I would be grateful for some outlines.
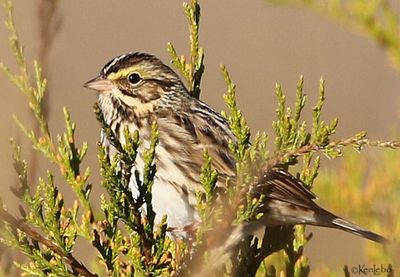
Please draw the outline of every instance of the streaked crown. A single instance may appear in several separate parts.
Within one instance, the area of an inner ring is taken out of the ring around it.
[[[130,53],[121,55],[113,59],[106,64],[103,68],[100,74],[107,78],[111,80],[119,80],[130,77],[128,75],[135,73],[139,75],[141,79],[176,82],[180,80],[176,73],[172,69],[166,65],[160,60],[154,56],[149,54],[137,52],[132,52]]]

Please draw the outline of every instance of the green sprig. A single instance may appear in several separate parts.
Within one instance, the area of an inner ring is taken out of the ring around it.
[[[201,89],[200,85],[201,83],[202,76],[204,72],[204,52],[203,48],[199,46],[199,38],[200,6],[196,0],[192,0],[190,4],[186,3],[183,3],[183,7],[184,11],[189,23],[190,41],[190,62],[188,63],[183,55],[179,57],[172,43],[168,43],[168,47],[167,48],[172,58],[172,62],[174,65],[180,72],[186,80],[188,85],[189,92],[193,97],[198,98],[200,97]]]

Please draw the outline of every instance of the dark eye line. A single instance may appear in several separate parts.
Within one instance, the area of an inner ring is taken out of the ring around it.
[[[145,78],[147,79],[142,79],[144,80],[156,83],[157,84],[163,88],[166,89],[164,88],[169,88],[173,86],[174,84],[175,86],[175,82],[167,80],[162,80],[154,78]]]

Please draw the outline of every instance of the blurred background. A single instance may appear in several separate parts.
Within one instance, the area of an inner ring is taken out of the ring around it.
[[[308,96],[307,120],[318,95],[319,78],[323,77],[326,82],[326,95],[327,99],[323,116],[326,121],[339,117],[338,138],[348,136],[365,129],[372,138],[395,138],[399,130],[400,102],[400,76],[385,50],[361,28],[350,27],[343,21],[333,19],[326,13],[300,5],[283,5],[262,1],[222,0],[218,1],[200,1],[202,10],[200,36],[201,45],[205,50],[205,70],[201,99],[218,110],[226,109],[222,96],[226,88],[218,65],[225,64],[237,86],[237,101],[254,133],[258,130],[264,130],[273,137],[271,123],[274,118],[277,104],[274,88],[276,83],[281,83],[290,103],[294,100],[298,76],[305,75],[305,91]],[[187,22],[182,10],[182,0],[164,1],[160,0],[144,1],[121,0],[117,1],[94,0],[78,1],[57,1],[57,6],[43,5],[44,1],[13,0],[16,24],[29,61],[37,58],[42,61],[49,83],[46,106],[53,134],[63,132],[62,108],[67,107],[77,125],[77,137],[80,142],[87,141],[90,146],[85,165],[90,167],[92,172],[91,180],[95,188],[93,200],[101,193],[96,144],[99,138],[99,125],[94,116],[92,107],[96,100],[95,92],[82,88],[83,83],[96,76],[105,63],[117,55],[132,51],[140,51],[154,54],[167,63],[171,60],[166,49],[167,42],[173,43],[178,53],[187,54],[189,47]],[[21,145],[24,156],[33,162],[32,178],[36,181],[49,167],[41,157],[33,157],[28,142],[13,120],[13,114],[27,125],[32,127],[34,121],[24,98],[4,75],[0,74],[1,113],[0,120],[0,154],[1,196],[9,206],[15,208],[17,204],[8,187],[17,181],[13,170],[9,138],[14,136]],[[344,232],[307,228],[315,233],[305,253],[310,257],[312,269],[326,266],[340,271],[346,263],[350,266],[364,263],[379,264],[384,260],[371,260],[371,256],[366,255],[364,249],[372,244]],[[359,164],[360,158],[355,157],[347,163],[324,161],[322,178],[316,180],[316,190],[326,182],[337,180],[346,186],[346,179],[336,171],[345,170],[348,163]],[[8,43],[8,32],[5,27],[0,27],[0,60],[12,69],[16,68]],[[372,150],[360,155],[365,171],[359,171],[362,187],[366,182],[366,171],[375,166],[374,162],[385,160]],[[342,204],[346,209],[336,208],[335,213],[352,218],[352,204],[345,197]],[[392,0],[392,8],[400,15],[400,3]],[[62,192],[67,195],[71,193],[69,188],[61,188]],[[6,18],[5,12],[0,12],[1,21]],[[50,12],[56,6],[56,13]],[[361,215],[364,210],[357,210]]]

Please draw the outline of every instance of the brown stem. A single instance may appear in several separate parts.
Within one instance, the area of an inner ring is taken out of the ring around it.
[[[8,223],[13,229],[18,229],[26,234],[30,239],[36,243],[40,243],[44,245],[60,256],[66,264],[70,266],[72,270],[78,274],[83,276],[94,277],[98,277],[98,275],[92,273],[82,264],[73,257],[72,254],[63,252],[58,246],[51,241],[47,239],[37,232],[28,226],[25,222],[20,219],[18,219],[13,216],[7,211],[0,206],[0,217],[3,221]]]
[[[291,157],[297,157],[302,156],[308,153],[315,152],[322,152],[327,149],[334,148],[342,148],[346,146],[353,145],[361,148],[365,146],[380,147],[395,149],[400,147],[400,140],[386,141],[365,139],[360,139],[356,135],[348,138],[334,141],[325,146],[321,146],[316,144],[308,144],[294,150],[283,153],[278,153],[274,158],[270,159],[267,163],[263,168],[262,172],[266,172],[275,166],[279,165],[282,161],[287,159]]]
[[[49,77],[49,72],[48,59],[52,45],[56,36],[60,29],[62,21],[59,12],[59,0],[41,0],[38,5],[37,10],[40,37],[39,52],[38,56],[39,58],[39,62],[41,66],[43,75],[48,81]],[[37,177],[38,163],[38,153],[33,148],[31,151],[29,164],[30,180],[33,181]],[[41,104],[41,108],[43,115],[47,118],[49,111],[49,105],[48,105],[51,94],[47,88],[46,97]],[[40,130],[40,124],[36,120],[33,127],[35,134],[38,134]]]

